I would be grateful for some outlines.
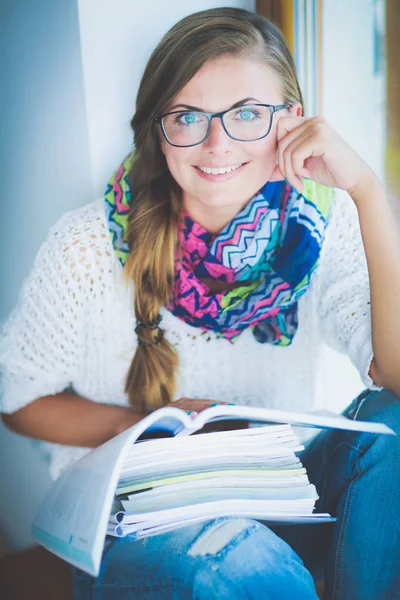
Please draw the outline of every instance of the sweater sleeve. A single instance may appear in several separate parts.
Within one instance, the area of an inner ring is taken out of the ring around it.
[[[82,364],[83,356],[85,293],[85,284],[80,257],[80,238],[84,229],[76,218],[71,218],[71,213],[66,213],[50,231],[48,237],[39,250],[30,273],[22,287],[17,305],[1,330],[0,345],[0,412],[9,413],[16,411],[37,398],[62,392],[72,384]]]
[[[358,371],[365,386],[372,389],[379,389],[368,374],[373,357],[370,300],[370,290],[367,264],[356,207],[349,195],[341,190],[336,190],[330,221],[327,230],[318,276],[320,288],[319,317],[324,340],[332,348],[348,355]]]

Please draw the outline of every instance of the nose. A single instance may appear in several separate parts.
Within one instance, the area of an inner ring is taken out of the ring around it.
[[[208,152],[213,153],[226,153],[230,152],[233,140],[228,136],[224,129],[220,117],[211,119],[209,136],[207,138],[204,143],[205,148]]]

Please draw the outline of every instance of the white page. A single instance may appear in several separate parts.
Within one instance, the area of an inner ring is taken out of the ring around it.
[[[162,474],[185,472],[189,470],[195,471],[209,467],[211,459],[213,468],[235,468],[239,465],[250,467],[255,466],[263,467],[267,460],[274,462],[286,456],[294,462],[291,455],[284,451],[278,455],[272,456],[267,453],[255,457],[239,455],[233,456],[228,454],[224,456],[214,456],[211,454],[204,456],[185,456],[180,458],[166,459],[162,458],[159,462],[146,463],[135,466],[131,466],[122,472],[122,480],[125,484],[126,481],[131,482],[144,476],[150,477],[152,475],[156,476]],[[302,445],[299,449],[303,449]]]
[[[159,448],[168,447],[168,443],[172,440],[174,445],[188,445],[207,444],[208,442],[225,443],[229,441],[241,442],[262,436],[266,443],[272,442],[277,439],[296,439],[292,427],[288,424],[280,424],[258,425],[249,428],[210,432],[205,432],[201,435],[193,436],[177,436],[173,438],[160,438],[152,439],[151,441],[154,448]],[[137,450],[141,451],[146,444],[138,444]]]
[[[304,470],[304,474],[295,473],[294,475],[289,471],[287,477],[244,477],[239,475],[234,477],[212,477],[178,483],[166,484],[130,494],[127,499],[132,500],[140,496],[142,499],[165,496],[167,497],[172,491],[175,493],[181,492],[185,493],[188,489],[193,491],[198,489],[202,489],[206,486],[210,488],[235,487],[239,489],[244,488],[262,489],[267,488],[277,488],[291,486],[297,487],[308,483],[308,478]]]
[[[230,500],[212,502],[186,507],[149,513],[142,515],[131,516],[124,513],[118,515],[119,524],[115,523],[116,518],[111,518],[107,530],[112,535],[121,536],[142,530],[163,525],[170,525],[172,529],[182,520],[198,518],[202,520],[210,520],[222,516],[242,516],[259,520],[278,520],[288,516],[294,517],[315,516],[313,512],[315,500],[281,501],[277,502],[271,501],[254,501]]]
[[[120,524],[125,524],[162,521],[166,522],[203,514],[204,515],[214,514],[217,515],[230,514],[230,510],[241,510],[245,508],[248,514],[254,511],[254,515],[267,512],[279,515],[287,513],[307,514],[311,513],[314,507],[314,499],[284,500],[239,500],[234,499],[194,504],[189,506],[173,508],[164,510],[152,511],[144,513],[136,513],[132,515],[123,512],[116,516],[117,520],[120,519]]]
[[[223,468],[219,469],[211,468],[201,469],[196,471],[188,470],[182,472],[178,475],[173,472],[169,477],[167,473],[154,477],[144,477],[138,480],[133,483],[128,480],[119,482],[118,486],[116,491],[117,495],[123,495],[151,487],[161,486],[170,483],[180,481],[194,481],[202,478],[231,476],[253,476],[273,478],[283,477],[287,475],[286,471],[290,471],[292,476],[295,469],[299,472],[295,474],[305,473],[305,469],[302,465],[298,457],[296,457],[296,461],[292,464],[289,456],[281,459],[276,459],[273,463],[266,461],[261,468],[251,469],[246,464],[244,468]]]
[[[55,554],[93,576],[98,575],[107,527],[117,483],[125,454],[130,446],[157,418],[156,413],[152,413],[136,425],[87,454],[74,465],[65,471],[49,490],[32,524],[32,534],[42,545]],[[164,408],[164,415],[173,418],[173,423],[177,423],[175,408]]]
[[[171,444],[172,447],[157,444],[154,448],[155,443],[152,441],[136,445],[141,451],[135,454],[136,444],[130,450],[130,455],[124,460],[124,472],[132,467],[138,466],[142,463],[150,464],[159,462],[161,455],[165,462],[174,460],[174,458],[182,459],[182,455],[186,455],[188,462],[194,454],[201,454],[202,457],[208,456],[213,457],[222,456],[230,453],[233,455],[242,455],[263,456],[267,455],[271,456],[280,454],[284,451],[290,452],[297,451],[302,447],[296,439],[277,441],[273,444],[265,444],[263,438],[259,439],[255,438],[250,441],[232,442],[228,441],[222,444],[213,443],[190,445],[179,445]],[[167,441],[174,442],[176,438],[172,438]],[[177,438],[180,440],[185,438]]]
[[[183,527],[203,522],[210,517],[197,516],[192,518],[175,522],[174,524],[166,523],[153,527],[133,531],[134,526],[128,526],[122,527],[118,525],[109,525],[108,530],[108,534],[117,537],[124,535],[130,534],[133,539],[140,539],[167,532]],[[327,513],[314,513],[310,515],[266,515],[259,520],[267,524],[315,524],[323,522],[333,522],[337,519],[332,517]],[[235,514],[229,515],[233,517],[249,517],[248,514]]]
[[[150,441],[139,445],[142,451],[136,455],[132,452],[131,456],[124,461],[122,476],[127,472],[131,472],[140,471],[144,467],[151,468],[163,462],[168,463],[190,461],[195,459],[208,458],[223,459],[226,457],[247,456],[251,459],[279,457],[290,455],[294,453],[303,450],[305,447],[294,440],[289,443],[284,442],[280,444],[269,445],[265,445],[262,440],[257,441],[255,440],[247,444],[233,444],[229,443],[222,445],[215,444],[215,445],[196,446],[192,448],[188,447],[175,447],[174,444],[170,450],[166,448],[155,453],[152,448],[154,442]]]
[[[189,436],[180,436],[173,438],[166,438],[150,440],[150,442],[140,443],[131,447],[125,461],[125,465],[135,462],[144,455],[149,458],[153,453],[158,457],[161,452],[176,453],[180,453],[183,451],[210,450],[217,451],[221,447],[225,448],[231,446],[244,448],[259,447],[261,446],[266,447],[284,446],[289,448],[298,446],[299,442],[290,425],[287,425],[288,429],[282,432],[269,434],[265,431],[265,427],[244,430],[240,430],[240,434],[246,432],[247,436],[235,434],[225,435],[228,432],[209,433],[205,433],[201,435]],[[257,429],[261,429],[258,433]]]
[[[294,425],[298,425],[319,428],[328,428],[365,432],[390,434],[396,435],[393,430],[383,424],[363,421],[350,420],[342,415],[329,416],[325,414],[302,413],[291,411],[282,411],[277,409],[265,408],[251,407],[236,405],[217,405],[219,406],[209,408],[203,411],[185,427],[188,428],[176,434],[179,435],[186,435],[190,432],[200,429],[208,422],[212,422],[224,419],[239,419],[248,420],[256,422],[265,422],[288,423]]]
[[[132,462],[123,468],[121,472],[121,481],[137,479],[147,475],[147,477],[158,474],[167,473],[175,470],[195,471],[202,468],[211,467],[215,468],[218,466],[235,468],[235,465],[248,465],[249,468],[256,465],[263,466],[267,460],[277,460],[284,457],[290,457],[295,456],[293,452],[300,452],[304,447],[299,445],[293,448],[287,449],[284,447],[278,450],[272,452],[267,449],[259,449],[259,451],[250,452],[240,448],[231,448],[218,452],[213,453],[212,449],[202,451],[201,453],[195,453],[183,452],[178,454],[160,453],[159,457],[142,457],[136,464]]]
[[[245,501],[250,500],[291,500],[296,501],[300,499],[318,499],[315,487],[306,480],[303,485],[298,487],[288,486],[282,486],[278,488],[273,487],[261,489],[252,487],[248,488],[226,487],[196,489],[196,490],[187,489],[183,492],[181,491],[177,492],[173,491],[167,496],[154,496],[151,498],[141,498],[139,494],[128,500],[121,500],[124,510],[127,514],[146,513],[151,511],[182,507],[192,504],[196,504],[213,501],[232,500],[232,499]]]

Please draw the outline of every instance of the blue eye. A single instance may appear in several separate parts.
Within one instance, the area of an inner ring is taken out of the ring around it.
[[[261,114],[259,110],[255,107],[245,107],[240,109],[239,109],[236,114],[236,118],[237,117],[239,121],[244,122],[249,122],[248,123],[256,121],[260,119],[261,118]]]
[[[186,127],[191,125],[197,123],[199,119],[199,116],[194,112],[188,112],[186,113],[178,113],[174,115],[174,123],[178,125]]]
[[[183,116],[184,122],[188,124],[194,123],[196,119],[196,117],[194,113],[188,113]]]
[[[252,111],[248,109],[244,109],[240,111],[239,115],[242,120],[250,120],[251,118],[255,116],[253,111]]]

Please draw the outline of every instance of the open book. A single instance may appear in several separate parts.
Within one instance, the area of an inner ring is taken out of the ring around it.
[[[269,522],[319,522],[330,519],[330,515],[319,515],[312,512],[318,495],[295,453],[303,448],[292,431],[291,425],[321,428],[332,428],[395,435],[391,429],[381,424],[349,420],[342,416],[315,415],[233,405],[220,405],[203,410],[194,420],[179,408],[167,407],[157,410],[124,432],[90,452],[65,471],[53,485],[44,500],[32,525],[32,535],[47,549],[93,576],[98,576],[106,535],[133,535],[137,537],[159,533],[184,525],[220,516],[247,516]],[[242,491],[233,499],[230,491],[234,488]],[[202,430],[200,434],[187,439],[182,438]],[[279,483],[284,475],[286,484]]]

